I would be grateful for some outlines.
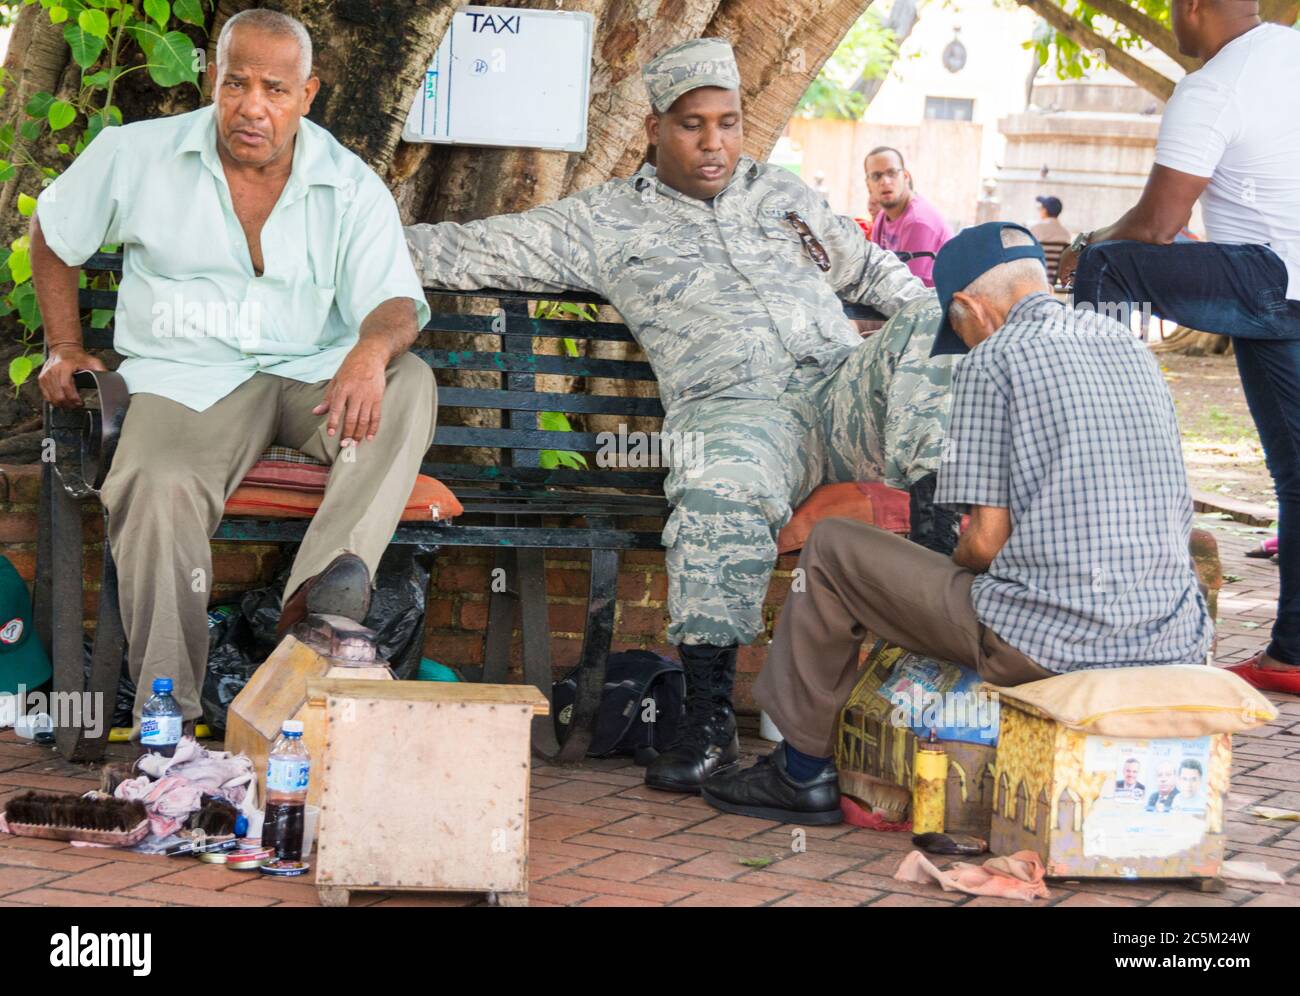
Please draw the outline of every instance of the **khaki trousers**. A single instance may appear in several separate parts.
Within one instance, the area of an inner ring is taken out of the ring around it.
[[[417,357],[406,353],[389,365],[379,433],[340,458],[342,433],[330,437],[326,431],[328,415],[313,415],[329,381],[307,384],[260,372],[205,411],[198,412],[156,394],[134,394],[101,498],[108,514],[108,531],[119,576],[119,600],[128,649],[129,670],[137,688],[134,715],[136,729],[154,677],[172,677],[175,695],[187,720],[198,718],[208,650],[207,607],[212,586],[210,539],[220,523],[225,501],[270,444],[289,446],[332,466],[327,487],[295,559],[284,597],[346,550],[362,558],[373,573],[396,528],[433,435],[436,418],[436,386],[431,370]]]
[[[801,752],[820,757],[832,756],[840,711],[858,676],[860,649],[868,631],[908,650],[971,667],[988,682],[1008,686],[1053,676],[1048,671],[1016,650],[979,622],[971,602],[971,585],[976,575],[942,555],[919,546],[899,536],[853,520],[832,518],[817,524],[800,555],[802,591],[793,584],[753,693],[788,742]]]

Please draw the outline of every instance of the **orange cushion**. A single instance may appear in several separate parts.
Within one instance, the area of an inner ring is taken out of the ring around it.
[[[279,486],[242,483],[226,502],[225,514],[229,516],[247,516],[263,518],[309,518],[315,514],[323,498],[323,492],[297,490]],[[400,521],[440,521],[454,518],[462,513],[463,509],[460,502],[446,486],[434,478],[419,474]]]
[[[823,519],[834,517],[854,519],[889,531],[905,535],[909,532],[910,501],[908,492],[877,483],[849,482],[819,486],[798,508],[778,536],[778,553],[783,554],[802,549],[814,526]]]

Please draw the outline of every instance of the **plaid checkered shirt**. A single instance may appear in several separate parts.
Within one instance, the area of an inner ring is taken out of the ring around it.
[[[951,425],[939,474],[936,501],[946,505],[1008,507],[1013,532],[987,571],[974,579],[972,598],[977,617],[1005,641],[1050,671],[1205,662],[1213,630],[1187,547],[1193,514],[1173,401],[1151,353],[1129,329],[1092,311],[1068,309],[1045,292],[1024,297],[1009,313],[1003,327],[959,362],[955,374]]]

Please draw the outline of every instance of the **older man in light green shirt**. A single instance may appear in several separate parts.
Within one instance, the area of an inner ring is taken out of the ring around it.
[[[33,275],[45,323],[48,355],[39,383],[52,404],[77,406],[72,372],[105,367],[83,349],[76,299],[79,266],[103,244],[121,243],[124,254],[113,341],[132,400],[102,496],[121,583],[121,605],[137,692],[136,725],[154,677],[171,677],[186,721],[196,720],[207,654],[206,609],[211,573],[210,541],[229,495],[269,444],[288,445],[332,466],[329,485],[299,551],[287,587],[281,632],[311,610],[363,618],[369,603],[370,579],[401,515],[434,430],[436,390],[430,369],[407,351],[430,313],[404,241],[396,206],[382,181],[358,158],[305,116],[320,84],[311,73],[311,42],[301,24],[279,13],[254,9],[228,20],[218,41],[214,104],[191,113],[103,130],[39,200],[32,228]]]

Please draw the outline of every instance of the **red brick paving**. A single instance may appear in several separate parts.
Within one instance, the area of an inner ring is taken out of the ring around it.
[[[715,813],[698,799],[649,790],[629,760],[601,760],[570,768],[541,764],[535,767],[530,842],[531,903],[537,906],[779,905],[966,906],[1019,905],[896,882],[890,876],[909,843],[906,835],[878,833],[849,827],[808,828],[800,834],[772,822]],[[0,905],[187,906],[318,906],[313,880],[278,881],[181,858],[172,859],[0,835]],[[1300,810],[1300,697],[1272,696],[1282,711],[1276,724],[1235,737],[1233,785],[1228,804],[1228,856],[1263,863],[1284,875],[1286,885],[1234,883],[1223,893],[1206,895],[1177,884],[1106,882],[1052,883],[1052,897],[1039,905],[1082,906],[1300,906],[1300,827],[1293,823],[1265,823],[1243,812],[1255,803]],[[1219,598],[1218,661],[1232,664],[1252,654],[1266,641],[1278,583],[1275,565],[1242,556],[1261,534],[1234,523],[1203,519],[1219,540],[1226,580]],[[0,737],[0,801],[26,788],[85,790],[97,781],[96,769],[62,762],[50,749],[19,741],[7,730]],[[354,892],[353,906],[422,906],[479,904],[481,895]],[[742,742],[748,756],[769,748],[752,734]]]

